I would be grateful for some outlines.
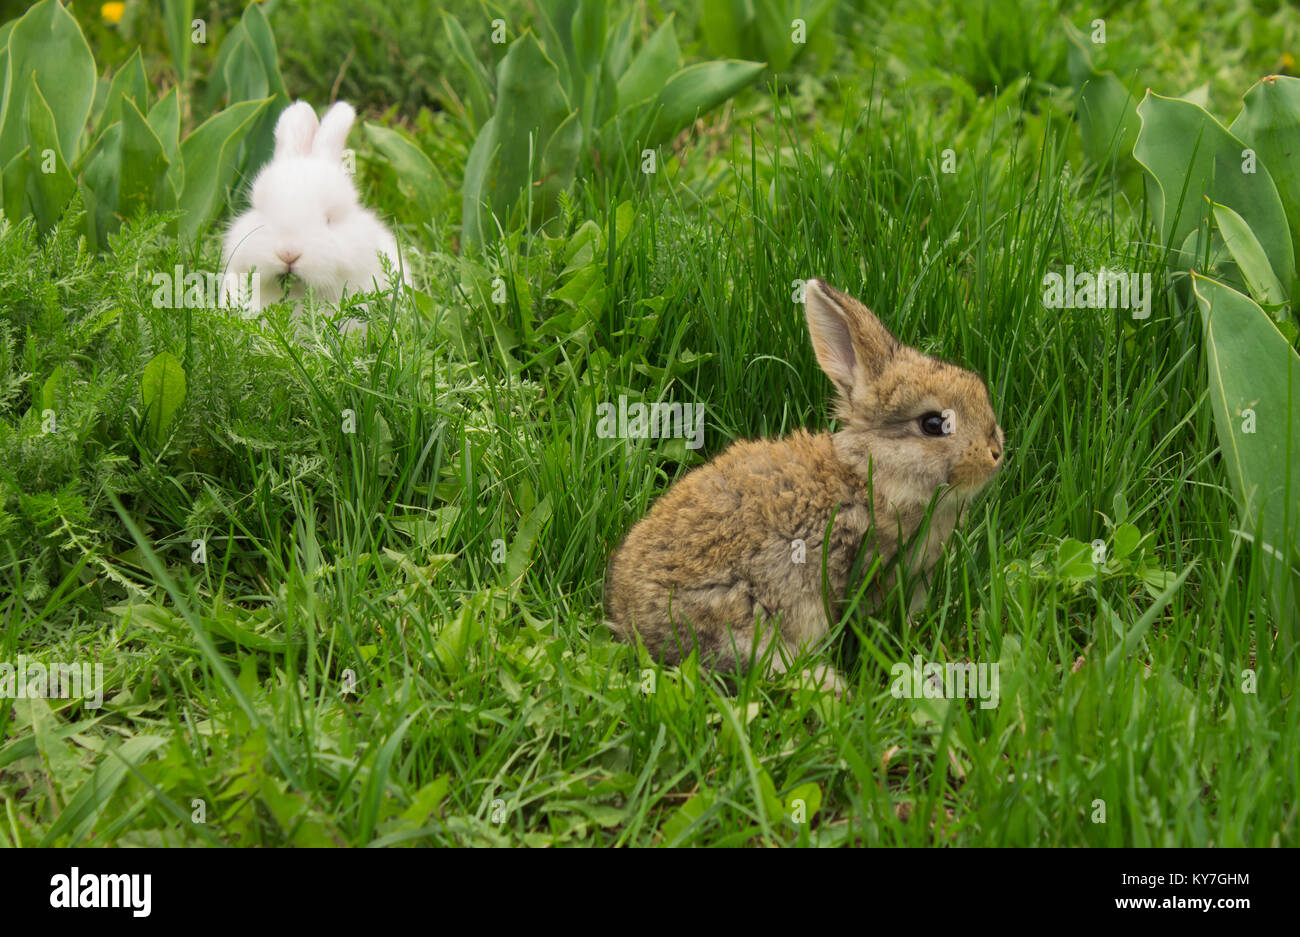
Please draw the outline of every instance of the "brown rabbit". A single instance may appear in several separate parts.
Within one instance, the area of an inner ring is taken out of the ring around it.
[[[774,633],[783,643],[769,657],[771,671],[784,672],[795,652],[822,639],[829,629],[823,592],[823,552],[833,600],[843,595],[858,551],[865,545],[887,560],[917,532],[935,500],[927,533],[914,549],[910,566],[926,579],[971,498],[992,478],[1002,464],[1004,440],[982,379],[970,371],[930,357],[900,343],[862,303],[816,279],[805,288],[806,317],[818,362],[837,389],[836,413],[842,428],[837,433],[799,431],[780,441],[740,441],[675,484],[632,529],[612,559],[605,587],[610,628],[628,642],[638,634],[653,656],[674,665],[698,646],[702,664],[721,670],[741,670],[766,655]],[[832,667],[822,664],[811,676],[824,687],[841,693],[843,685]]]

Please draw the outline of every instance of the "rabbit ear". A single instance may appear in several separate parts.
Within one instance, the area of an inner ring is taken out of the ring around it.
[[[345,142],[356,115],[354,109],[347,102],[339,101],[328,110],[321,122],[320,128],[316,135],[312,148],[313,155],[327,157],[342,160]]]
[[[899,346],[899,342],[867,307],[857,300],[831,287],[820,279],[813,279],[806,285],[805,296],[806,315],[813,346],[820,366],[831,379],[843,397],[848,398],[855,382],[855,372],[868,381],[879,375]]]
[[[313,139],[318,129],[317,117],[311,105],[304,101],[299,101],[286,108],[279,117],[274,132],[276,143],[274,158],[308,155],[311,151]]]

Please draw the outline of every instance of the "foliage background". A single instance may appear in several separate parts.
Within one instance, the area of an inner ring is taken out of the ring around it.
[[[405,133],[433,167],[414,185],[360,125],[353,133],[361,191],[397,227],[417,290],[408,300],[305,310],[306,341],[285,307],[258,323],[204,309],[155,308],[151,274],[217,264],[220,223],[183,244],[154,212],[128,220],[100,254],[79,240],[77,203],[49,234],[5,220],[0,248],[0,660],[102,661],[108,685],[102,710],[75,700],[22,700],[0,708],[0,840],[10,845],[129,844],[1295,845],[1300,763],[1295,657],[1278,646],[1257,550],[1242,537],[1206,391],[1201,324],[1177,302],[1178,281],[1155,247],[1142,190],[1118,164],[1094,166],[1078,129],[1064,23],[1108,22],[1093,64],[1172,95],[1203,91],[1212,112],[1230,117],[1253,80],[1294,70],[1300,25],[1286,4],[1149,2],[1138,10],[1045,0],[835,3],[806,52],[662,146],[657,174],[617,194],[578,177],[546,234],[517,226],[483,253],[461,253],[461,183],[473,136],[439,21],[444,7],[461,19],[485,67],[503,53],[486,39],[495,14],[517,35],[536,20],[537,4],[265,4],[289,95],[314,103],[351,99],[371,124]],[[857,690],[842,701],[783,682],[747,681],[732,695],[692,667],[656,669],[600,625],[603,566],[626,530],[676,477],[733,439],[825,427],[829,388],[814,362],[791,284],[818,274],[864,297],[907,342],[985,373],[1009,439],[1010,462],[950,550],[925,614],[910,626],[895,605],[851,615],[839,646]],[[118,68],[138,45],[155,94],[180,81],[153,2],[128,2],[116,24],[95,3],[71,3],[102,71]],[[1070,264],[1151,273],[1158,287],[1151,319],[1139,323],[1111,310],[1044,310],[1041,276]],[[914,658],[1002,662],[1001,706],[891,698],[887,664]],[[597,437],[595,407],[620,395],[706,405],[706,447]],[[141,375],[162,351],[183,363],[185,401],[160,439],[148,433]],[[674,14],[679,45],[691,63],[716,56],[698,4],[644,3],[643,36]],[[211,4],[212,44],[193,50],[187,128],[206,117],[208,69],[241,4]],[[1099,538],[1113,559],[1099,572],[1079,552]],[[334,322],[369,315],[365,338],[340,336]],[[57,404],[60,432],[39,428],[46,395]],[[957,173],[938,170],[944,149],[957,153]],[[235,183],[221,219],[243,206]]]

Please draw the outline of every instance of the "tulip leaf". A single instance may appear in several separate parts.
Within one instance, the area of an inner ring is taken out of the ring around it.
[[[38,229],[43,231],[51,228],[58,219],[76,189],[76,181],[68,167],[61,150],[53,112],[37,83],[37,74],[30,73],[28,83],[28,98],[27,111],[29,124],[30,156],[34,170],[29,175],[28,193]]]
[[[1289,222],[1293,248],[1300,251],[1300,78],[1285,76],[1269,76],[1256,83],[1244,96],[1244,108],[1228,129],[1253,150],[1258,160],[1267,170],[1278,190]],[[1290,293],[1291,283],[1284,280],[1283,285]]]
[[[543,155],[553,135],[574,112],[564,91],[556,64],[546,54],[531,32],[513,43],[497,69],[497,109],[489,124],[484,125],[468,159],[464,186],[463,237],[469,244],[482,243],[487,225],[486,211],[506,220],[540,171]],[[533,214],[540,214],[551,206],[534,202]],[[572,165],[567,168],[571,181]]]
[[[1266,252],[1270,266],[1281,283],[1289,285],[1294,277],[1295,263],[1289,228],[1279,193],[1264,165],[1251,166],[1242,153],[1248,148],[1202,108],[1187,101],[1163,97],[1148,91],[1137,111],[1142,122],[1133,154],[1148,172],[1148,190],[1153,218],[1165,245],[1181,245],[1200,220],[1203,196],[1232,209],[1246,222]]]
[[[675,34],[673,17],[669,16],[642,46],[616,84],[619,110],[625,110],[642,102],[654,99],[662,90],[670,78],[681,69],[682,61]]]
[[[0,96],[0,154],[17,153],[27,142],[29,96],[25,92],[34,76],[52,116],[61,155],[69,161],[76,160],[98,81],[91,49],[72,15],[57,0],[42,0],[27,11],[9,32],[3,92]]]
[[[1080,123],[1080,132],[1089,160],[1098,165],[1104,165],[1113,155],[1125,156],[1131,153],[1140,126],[1134,94],[1111,72],[1099,72],[1093,67],[1087,38],[1073,24],[1065,23],[1068,42],[1068,66],[1071,80],[1076,92],[1076,108]]]
[[[1240,270],[1251,295],[1259,302],[1272,305],[1287,302],[1287,292],[1274,273],[1262,246],[1246,222],[1232,209],[1216,203],[1212,206],[1216,225],[1230,254]]]
[[[730,60],[702,63],[682,69],[671,78],[658,96],[655,120],[644,146],[653,147],[670,139],[696,119],[701,114],[719,105],[756,80],[765,67],[762,63]]]
[[[112,78],[96,128],[96,135],[101,134],[111,124],[121,119],[122,102],[129,99],[143,112],[148,106],[148,82],[139,48],[137,48],[126,62]]]
[[[0,175],[0,207],[8,218],[17,219],[23,217],[23,207],[26,196],[27,181],[30,165],[28,161],[29,147],[24,147],[3,167],[3,171]]]
[[[194,0],[163,0],[163,24],[174,67],[179,79],[183,84],[187,76],[192,45],[191,28],[194,10]]]
[[[239,145],[251,124],[272,99],[239,102],[211,117],[192,132],[180,145],[180,153],[184,168],[183,186],[179,196],[179,206],[185,213],[179,221],[178,232],[184,241],[192,239],[201,227],[209,221],[224,203],[227,189],[233,179]]]
[[[400,131],[366,121],[363,127],[367,139],[385,158],[397,176],[399,188],[409,189],[421,214],[432,215],[438,203],[438,194],[441,184],[435,166],[426,154]]]
[[[1210,393],[1223,460],[1239,504],[1243,528],[1259,542],[1268,570],[1270,595],[1284,631],[1300,620],[1297,614],[1300,543],[1300,357],[1265,312],[1248,297],[1212,279],[1193,273],[1193,288],[1204,322]],[[1294,641],[1293,630],[1285,636]]]
[[[460,22],[450,15],[444,14],[444,28],[454,56],[459,63],[467,81],[467,109],[471,127],[478,128],[490,117],[492,110],[490,99],[490,77],[475,54],[471,43]]]
[[[163,351],[156,355],[145,367],[141,383],[141,394],[149,436],[155,444],[159,442],[184,400],[186,393],[186,377],[181,362],[172,353]]]
[[[166,185],[167,160],[162,142],[133,101],[125,100],[122,106],[122,124],[120,174],[116,210],[118,217],[124,220],[135,216],[137,212],[150,210],[156,203],[155,194]]]

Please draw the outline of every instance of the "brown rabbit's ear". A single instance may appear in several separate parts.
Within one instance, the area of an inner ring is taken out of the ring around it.
[[[304,101],[299,101],[286,108],[281,114],[277,121],[274,133],[276,143],[274,158],[309,155],[313,140],[319,125],[316,115],[310,104]]]
[[[806,315],[814,350],[820,365],[846,399],[850,396],[855,379],[855,370],[859,369],[863,379],[870,380],[879,374],[899,346],[899,342],[867,307],[859,301],[835,289],[819,278],[808,281],[805,292]]]

